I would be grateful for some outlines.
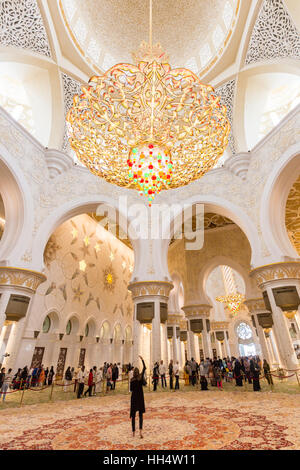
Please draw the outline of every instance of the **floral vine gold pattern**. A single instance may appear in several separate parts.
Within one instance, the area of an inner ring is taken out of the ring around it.
[[[41,283],[45,282],[47,278],[44,274],[37,272],[19,268],[9,267],[0,267],[0,285],[26,288],[34,292],[35,292]]]
[[[205,317],[209,318],[210,312],[210,311],[212,307],[211,305],[199,304],[197,305],[191,305],[183,306],[182,309],[185,313],[188,318],[193,317]]]
[[[56,252],[62,248],[58,245],[55,235],[53,234],[48,241],[44,252],[44,259],[45,265],[49,268],[51,262],[55,259],[56,255]]]
[[[265,283],[276,280],[287,279],[300,279],[300,262],[290,262],[284,263],[277,263],[269,265],[259,267],[255,269],[250,272],[250,276],[253,277],[257,284],[257,286],[261,288]]]
[[[260,311],[266,311],[266,307],[263,299],[262,298],[258,298],[256,299],[249,299],[244,301],[244,303],[248,309],[251,314],[254,313],[256,313]]]
[[[211,324],[211,329],[215,331],[218,330],[227,330],[229,327],[229,322],[219,321],[211,321],[210,326]]]
[[[170,292],[173,287],[172,283],[164,281],[145,281],[143,282],[134,282],[129,284],[128,288],[132,293],[133,299],[138,297],[145,296],[159,295],[161,296],[168,297]]]
[[[168,321],[168,326],[174,325],[176,326],[180,326],[180,323],[183,319],[183,315],[181,314],[172,314],[168,313],[168,318],[167,323]]]

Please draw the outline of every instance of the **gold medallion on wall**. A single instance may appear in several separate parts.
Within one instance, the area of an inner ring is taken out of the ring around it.
[[[103,270],[103,281],[104,289],[111,292],[114,292],[117,279],[117,277],[113,268],[111,266]]]

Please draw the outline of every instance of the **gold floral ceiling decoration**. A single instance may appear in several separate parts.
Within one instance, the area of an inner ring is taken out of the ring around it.
[[[286,210],[285,219],[288,235],[292,244],[295,248],[300,257],[300,175],[292,187],[289,194],[286,205]]]
[[[166,56],[159,44],[152,46],[152,0],[150,0],[150,32],[149,45],[143,42],[139,52],[135,55],[139,61],[136,65],[124,63],[115,65],[101,76],[93,76],[90,80],[88,86],[81,86],[82,94],[74,96],[72,107],[67,115],[67,121],[70,145],[81,162],[93,173],[118,186],[136,189],[148,198],[149,206],[160,191],[185,185],[201,177],[215,165],[227,146],[230,127],[226,114],[226,107],[222,105],[212,86],[203,84],[193,72],[184,68],[171,69]]]

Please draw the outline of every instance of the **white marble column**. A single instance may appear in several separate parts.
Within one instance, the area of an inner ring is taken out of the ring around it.
[[[7,331],[7,327],[8,326],[4,325],[1,330],[0,337],[0,364],[2,367],[3,357],[4,356],[6,347],[4,342],[6,333]]]
[[[253,314],[255,318],[256,327],[258,335],[259,341],[261,347],[262,355],[262,359],[266,359],[269,364],[270,364],[271,360],[271,358],[270,358],[267,346],[265,334],[263,328],[260,326],[257,313],[253,313]]]
[[[11,292],[4,291],[6,292],[1,292],[0,303],[0,333],[6,319],[6,315],[5,314],[6,310],[9,300],[11,294],[9,293]],[[0,346],[1,348],[1,344]]]
[[[161,325],[161,342],[162,358],[164,362],[164,363],[167,367],[169,361],[168,354],[168,344],[167,329],[167,325],[168,324],[164,323],[162,324]]]
[[[159,362],[162,358],[161,343],[160,312],[160,303],[159,299],[155,299],[154,317],[152,320],[152,358],[153,362]]]
[[[184,367],[183,366],[183,364],[184,358],[182,348],[182,343],[179,337],[178,342],[178,359],[180,368]]]
[[[206,359],[207,357],[211,358],[212,356],[210,340],[210,335],[207,331],[206,319],[204,317],[203,322],[202,341],[204,358]]]
[[[14,322],[7,342],[6,353],[10,355],[4,358],[3,367],[10,368],[14,368],[15,363],[18,352],[19,352],[18,347],[21,341],[23,335],[26,317],[22,317],[18,322]],[[22,367],[29,364],[25,363]]]
[[[276,337],[278,341],[278,345],[280,354],[282,361],[286,368],[292,370],[297,369],[299,365],[293,346],[289,331],[285,321],[284,314],[280,308],[276,304],[273,294],[272,288],[268,285],[267,291],[272,311],[274,324],[274,328],[276,332]]]
[[[268,338],[265,333],[266,341],[266,345],[267,347],[270,360],[269,364],[271,365],[275,363],[275,357],[273,353],[273,349],[271,343],[270,344],[270,339],[269,335]]]
[[[224,340],[225,341],[221,342],[222,355],[222,359],[226,357],[227,353],[226,355],[226,346],[225,344],[226,332],[224,332]]]
[[[123,366],[124,360],[124,342],[122,339],[122,343],[120,347],[120,365]]]
[[[216,340],[217,346],[217,354],[221,359],[222,357],[222,346],[220,341],[218,340]]]
[[[173,359],[173,360],[175,364],[178,360],[178,339],[176,335],[176,325],[173,325],[173,336],[172,341]]]
[[[296,322],[298,329],[299,334],[300,332],[300,312],[299,314],[300,305],[299,308],[295,315],[295,324]]]
[[[199,342],[199,338],[195,333],[194,337],[195,349],[195,359],[198,364],[200,363],[200,353]]]
[[[272,328],[272,331],[270,333],[270,342],[274,356],[276,364],[280,364],[280,358],[277,345],[275,334],[274,333]]]
[[[227,338],[227,335],[225,331],[225,342],[226,356],[230,357],[231,359],[231,354],[229,342]]]
[[[141,323],[137,320],[136,315],[137,308],[137,304],[135,302],[134,309],[133,332],[133,345],[132,350],[133,348],[133,354],[132,361],[134,366],[138,366],[139,362],[139,357],[141,354],[141,349],[142,331],[142,327]]]
[[[187,347],[188,360],[192,360],[190,359],[193,358],[195,359],[195,350],[194,333],[190,330],[188,330],[187,333],[187,343],[188,349]]]

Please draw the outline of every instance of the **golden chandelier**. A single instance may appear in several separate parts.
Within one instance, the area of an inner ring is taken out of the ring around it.
[[[89,82],[89,86],[81,86],[82,94],[74,96],[72,107],[67,115],[67,123],[71,148],[75,151],[78,159],[93,173],[118,186],[136,189],[148,198],[149,204],[160,191],[185,185],[199,178],[214,167],[227,146],[230,127],[226,114],[226,107],[222,105],[212,86],[203,84],[193,72],[184,68],[171,69],[166,56],[158,43],[152,47],[152,0],[150,0],[150,38],[149,45],[143,42],[139,51],[134,57],[138,61],[137,65],[122,63],[113,66],[101,76],[93,76]]]
[[[233,315],[237,313],[240,309],[245,299],[244,295],[237,292],[235,293],[231,293],[224,296],[216,297],[216,300],[223,303],[226,303],[228,308]]]

